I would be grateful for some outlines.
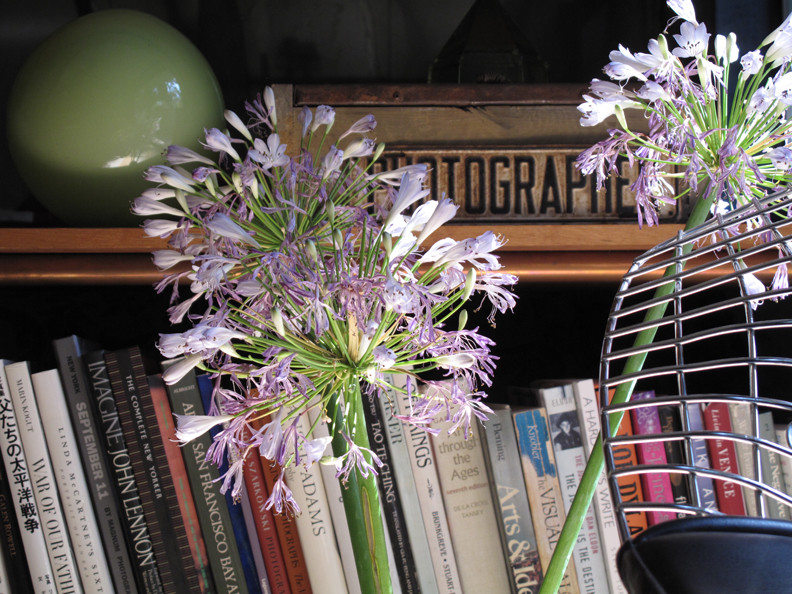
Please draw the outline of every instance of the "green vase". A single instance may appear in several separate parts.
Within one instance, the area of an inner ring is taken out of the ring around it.
[[[31,54],[16,78],[8,99],[8,146],[17,169],[33,195],[50,212],[67,225],[111,227],[137,225],[142,221],[130,213],[130,202],[151,184],[143,180],[143,173],[149,166],[163,163],[163,152],[171,143],[198,149],[204,128],[222,125],[223,100],[217,79],[202,54],[188,39],[168,24],[146,13],[122,9],[107,9],[81,17],[58,30]]]

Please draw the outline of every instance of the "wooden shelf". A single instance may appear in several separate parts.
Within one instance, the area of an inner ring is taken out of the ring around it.
[[[682,227],[670,224],[658,227],[639,229],[635,224],[608,224],[453,225],[443,227],[443,235],[458,239],[477,236],[488,229],[507,238],[507,243],[499,252],[506,271],[518,275],[522,282],[614,282],[620,279],[634,258],[657,243],[673,236]],[[150,251],[167,247],[163,240],[146,237],[139,228],[78,229],[74,228],[0,228],[0,284],[146,284],[155,282],[162,274],[151,263]]]

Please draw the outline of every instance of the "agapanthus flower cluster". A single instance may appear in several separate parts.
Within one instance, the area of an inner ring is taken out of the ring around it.
[[[234,112],[225,112],[230,131],[206,130],[204,145],[214,159],[177,146],[168,148],[165,165],[149,168],[146,178],[155,184],[134,202],[133,211],[142,216],[155,216],[143,224],[147,235],[168,238],[169,249],[154,252],[154,262],[164,270],[186,262],[190,268],[168,273],[158,285],[160,291],[172,288],[171,322],[192,321],[188,331],[161,335],[158,346],[164,357],[180,360],[163,374],[166,382],[174,383],[196,366],[215,378],[215,408],[210,415],[178,418],[178,436],[183,442],[219,425],[209,456],[218,462],[229,449],[236,454],[222,485],[238,493],[245,456],[261,454],[284,470],[291,464],[313,465],[324,456],[328,440],[300,430],[300,416],[309,415],[311,428],[324,416],[329,399],[361,390],[384,397],[388,390],[407,390],[412,397],[411,411],[400,418],[424,429],[439,419],[448,421],[448,428],[466,430],[472,419],[486,416],[483,390],[491,384],[496,358],[491,351],[492,342],[475,329],[467,329],[465,306],[476,292],[492,305],[492,315],[513,308],[516,298],[508,289],[518,279],[502,272],[494,252],[504,241],[490,232],[461,242],[445,238],[427,243],[458,209],[449,198],[429,199],[424,165],[411,165],[394,171],[376,172],[372,165],[384,149],[367,136],[377,124],[372,116],[362,118],[330,144],[335,115],[329,106],[302,109],[302,141],[296,156],[289,156],[279,137],[273,91],[269,88],[246,107],[251,119],[246,125]],[[346,455],[334,461],[341,480],[353,473],[376,473],[378,458],[355,443],[347,424],[338,429],[349,445]],[[282,474],[267,504],[279,511],[297,509]],[[431,400],[417,391],[419,376],[422,383],[437,382]],[[393,387],[392,374],[407,375],[407,388]],[[190,289],[184,298],[178,287]]]
[[[668,39],[665,34],[649,41],[647,52],[634,53],[622,46],[612,52],[604,71],[610,80],[594,79],[579,108],[582,126],[597,125],[614,115],[620,127],[608,130],[608,137],[580,154],[577,164],[583,173],[595,174],[599,188],[616,169],[619,156],[638,166],[638,177],[631,187],[635,192],[639,223],[658,224],[657,207],[688,194],[694,199],[711,200],[713,211],[741,206],[791,180],[792,151],[787,145],[790,128],[787,111],[792,104],[792,73],[789,68],[792,51],[792,22],[789,18],[756,49],[740,56],[735,34],[716,35],[712,44],[705,24],[697,22],[692,0],[668,0],[667,5],[678,15],[669,25],[680,21],[679,32]],[[639,132],[628,127],[626,110],[640,110],[646,116],[647,132]]]

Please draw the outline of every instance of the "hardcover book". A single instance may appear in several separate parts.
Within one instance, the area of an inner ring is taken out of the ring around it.
[[[681,418],[675,405],[658,406],[658,413],[662,432],[670,434],[679,433],[682,429]],[[688,483],[688,475],[675,473],[669,475],[674,502],[681,505],[689,505],[691,501],[691,487]],[[675,466],[687,464],[687,458],[683,448],[683,442],[669,439],[663,443],[666,453],[666,458],[668,463]],[[683,517],[687,514],[679,512],[676,517]]]
[[[774,450],[762,447],[760,451],[762,466],[762,481],[777,491],[782,493],[786,492],[786,487],[781,466],[780,455]],[[773,415],[771,411],[759,412],[759,434],[761,438],[772,443],[776,443]],[[777,499],[768,495],[765,500],[770,517],[786,520],[790,520],[789,507]]]
[[[170,473],[176,490],[181,519],[184,525],[193,559],[193,563],[198,575],[200,591],[207,594],[215,592],[214,583],[209,564],[205,540],[198,517],[194,499],[181,450],[176,438],[174,420],[165,385],[160,375],[149,375],[149,383],[152,402],[157,419]]]
[[[483,444],[486,455],[487,471],[498,513],[501,539],[511,573],[511,591],[516,594],[529,594],[537,592],[543,576],[531,513],[518,448],[511,407],[506,404],[490,404],[493,413],[483,426]]]
[[[536,527],[537,544],[543,569],[548,567],[565,521],[565,514],[546,411],[541,407],[514,407],[513,421],[520,451],[520,457],[533,520]],[[574,559],[571,558],[559,588],[559,592],[565,594],[574,594],[579,592],[576,572],[574,566]]]
[[[621,501],[626,504],[644,501],[642,482],[639,474],[625,474],[619,476],[617,480]],[[638,464],[637,450],[634,444],[630,443],[613,444],[612,451],[614,466],[615,470],[635,468]],[[633,538],[648,528],[648,519],[645,511],[637,510],[625,511],[625,520],[631,537]],[[633,435],[633,429],[631,415],[627,413],[623,415],[616,436],[628,436]]]
[[[10,484],[15,517],[18,525],[33,588],[37,594],[56,594],[56,588],[51,566],[46,550],[46,544],[37,503],[33,494],[33,487],[19,427],[14,410],[5,369],[10,362],[0,359],[0,423],[3,429],[0,433],[0,451],[5,472]]]
[[[129,453],[111,384],[108,375],[103,350],[92,351],[85,356],[86,365],[92,388],[92,394],[98,416],[101,422],[101,433],[105,450],[113,472],[122,524],[138,588],[147,594],[160,594],[164,592],[157,567],[151,536],[143,509],[132,464],[132,458]]]
[[[735,434],[750,436],[755,434],[752,417],[752,411],[748,404],[743,402],[734,402],[726,405],[731,429]],[[732,443],[736,456],[736,468],[741,476],[758,479],[756,465],[754,461],[753,447],[749,442],[737,441]],[[758,509],[757,491],[747,486],[740,486],[746,515],[753,516],[759,516]]]
[[[41,421],[35,398],[29,364],[25,361],[10,364],[5,367],[8,384],[25,454],[34,496],[38,507],[40,519],[55,585],[58,592],[78,592],[81,582],[68,532],[65,516],[61,506],[55,475],[49,455]]]
[[[87,498],[89,491],[75,435],[69,417],[68,408],[59,373],[56,368],[32,374],[33,389],[38,402],[45,404],[38,407],[59,495],[84,593],[100,594],[112,591],[113,585],[106,556],[102,547],[98,524],[91,503]]]
[[[112,478],[112,470],[102,444],[101,426],[94,407],[89,379],[83,358],[93,347],[79,337],[73,335],[52,341],[70,417],[75,433],[80,457],[84,462],[89,494],[100,531],[102,547],[108,560],[108,566],[112,576],[114,589],[119,594],[133,594],[137,592],[130,556],[125,543],[115,484]]]
[[[148,380],[141,353],[137,345],[111,351],[105,353],[108,375],[115,398],[122,429],[133,464],[134,474],[152,541],[157,567],[165,591],[196,591],[200,588],[198,575],[192,564],[192,554],[182,520],[172,477],[168,471],[168,464],[151,399]]]
[[[646,501],[663,505],[668,505],[674,502],[670,479],[667,472],[657,472],[641,474],[644,497]],[[633,427],[635,434],[644,435],[660,435],[662,431],[657,406],[648,406],[631,409]],[[639,463],[643,465],[665,465],[667,461],[665,448],[662,441],[646,441],[635,444]],[[650,526],[661,522],[676,518],[676,513],[671,509],[647,511],[647,516]],[[654,398],[654,391],[643,391],[633,393],[632,400],[644,400]]]
[[[15,594],[26,594],[34,592],[19,525],[14,508],[13,496],[4,464],[0,463],[0,553],[2,557],[2,568],[0,572],[0,590]],[[0,412],[0,424],[5,420]],[[0,456],[2,456],[2,443],[0,439]],[[2,409],[2,399],[0,395],[0,410]],[[0,381],[0,391],[2,388],[2,381]],[[2,423],[3,428],[8,426]]]
[[[708,441],[712,468],[726,473],[739,475],[739,471],[735,444],[732,440],[724,438],[715,438]],[[729,480],[714,479],[719,510],[728,515],[746,515],[746,508],[742,490],[738,484]],[[708,431],[730,433],[732,429],[729,411],[729,404],[722,402],[714,402],[703,406],[703,414],[705,427]]]
[[[420,510],[428,540],[439,591],[443,593],[462,593],[462,587],[448,522],[446,509],[443,499],[436,459],[432,446],[432,437],[422,428],[407,424],[404,426],[408,454],[420,505]],[[391,402],[399,415],[410,415],[410,396],[405,392],[401,393]]]
[[[538,396],[548,415],[548,422],[552,432],[552,441],[565,512],[568,513],[577,490],[586,464],[586,458],[573,386],[569,382],[561,385],[547,385],[538,389]],[[583,525],[573,550],[580,592],[592,592],[608,588],[608,580],[598,525],[594,506],[590,506],[586,512]]]
[[[711,477],[698,475],[695,479],[695,484],[699,506],[711,511],[717,511],[717,501],[714,482]],[[701,438],[692,438],[690,443],[693,457],[693,462],[696,467],[706,469],[711,469],[711,464],[709,452],[706,439]],[[689,423],[691,432],[704,431],[704,423],[700,405],[698,403],[694,403],[687,407]]]
[[[194,497],[199,519],[205,538],[208,556],[218,592],[234,592],[242,593],[248,591],[239,553],[235,540],[229,512],[225,497],[220,491],[219,471],[216,465],[205,456],[212,442],[211,436],[207,433],[192,440],[181,448]],[[167,386],[168,396],[173,412],[178,415],[192,415],[203,414],[203,405],[195,371],[191,371],[176,383]],[[163,368],[167,368],[176,361],[163,361]]]
[[[510,588],[506,559],[501,543],[493,499],[488,480],[478,423],[475,419],[471,422],[468,436],[461,430],[449,435],[443,422],[435,427],[441,430],[431,441],[437,464],[438,475],[463,592],[508,592]]]

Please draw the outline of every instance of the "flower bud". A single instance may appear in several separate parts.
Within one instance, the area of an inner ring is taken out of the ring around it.
[[[458,330],[460,331],[464,329],[467,323],[468,319],[468,314],[467,310],[462,310],[459,315],[458,322]]]
[[[280,308],[276,307],[273,307],[270,312],[270,317],[276,332],[281,336],[285,336],[286,333]]]
[[[327,200],[325,208],[326,213],[328,221],[332,225],[334,224],[335,214],[335,208],[333,203],[331,200]]]
[[[472,293],[474,286],[476,278],[476,268],[471,268],[466,275],[466,279],[462,296],[462,301],[467,301]]]

